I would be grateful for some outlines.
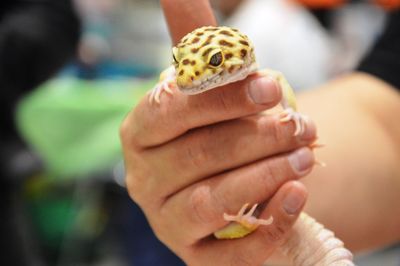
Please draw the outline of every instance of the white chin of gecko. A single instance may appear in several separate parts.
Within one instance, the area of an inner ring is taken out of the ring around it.
[[[178,87],[182,92],[189,95],[193,95],[201,93],[211,89],[225,85],[234,82],[245,79],[248,75],[255,72],[258,68],[257,63],[253,63],[248,65],[241,68],[234,73],[230,73],[225,70],[209,77],[205,80],[201,81],[199,80],[193,82],[192,86],[184,87]]]

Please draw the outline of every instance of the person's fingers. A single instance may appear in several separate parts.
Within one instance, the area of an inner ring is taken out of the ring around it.
[[[210,261],[217,265],[262,265],[276,248],[281,245],[284,239],[290,234],[292,226],[296,221],[305,203],[307,196],[307,191],[302,183],[295,181],[290,181],[283,185],[273,197],[268,204],[266,209],[262,212],[260,218],[268,219],[271,215],[274,219],[272,224],[267,226],[261,226],[254,232],[244,238],[226,241],[209,238],[199,242],[193,249],[197,255],[194,262],[189,255],[185,260],[192,265],[203,265]]]
[[[158,145],[171,140],[191,129],[223,121],[254,114],[277,105],[281,98],[281,91],[274,81],[268,77],[261,75],[253,75],[245,80],[218,88],[202,94],[188,96],[176,90],[173,96],[163,94],[161,104],[150,104],[146,96],[126,118],[121,127],[121,137],[129,137],[128,141],[138,147],[145,148]]]
[[[166,197],[185,187],[206,177],[212,176],[228,169],[233,169],[260,159],[287,152],[300,147],[312,144],[316,138],[316,128],[312,120],[307,120],[304,132],[299,136],[292,136],[295,129],[294,123],[283,123],[279,121],[279,115],[254,115],[221,123],[191,131],[179,138],[159,147],[143,151],[141,157],[143,165],[147,161],[153,162],[153,169],[163,173],[153,177],[153,184],[146,187],[153,193]]]
[[[177,220],[177,225],[174,230],[171,226],[167,227],[169,231],[164,234],[170,234],[175,231],[176,242],[189,245],[198,240],[205,237],[211,233],[224,226],[227,222],[223,220],[223,213],[232,214],[236,214],[241,207],[246,203],[254,204],[264,202],[274,195],[279,188],[288,181],[299,178],[310,172],[314,164],[314,157],[312,151],[306,147],[295,151],[289,154],[259,161],[232,171],[216,176],[195,184],[168,198],[161,208],[161,216],[156,219],[166,221]],[[162,238],[164,232],[159,232]]]
[[[161,4],[164,12],[173,42],[175,44],[185,35],[195,29],[202,26],[215,26],[217,23],[209,2],[209,0],[198,0],[194,1],[182,0],[161,0]]]

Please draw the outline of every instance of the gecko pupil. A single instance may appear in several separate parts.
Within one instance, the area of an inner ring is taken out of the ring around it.
[[[222,52],[219,52],[217,53],[212,56],[211,56],[209,64],[215,67],[216,67],[222,64],[223,59]]]

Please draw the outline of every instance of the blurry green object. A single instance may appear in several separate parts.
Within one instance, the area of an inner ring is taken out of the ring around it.
[[[32,223],[35,227],[37,233],[43,246],[55,250],[59,249],[65,236],[71,231],[78,216],[79,212],[73,201],[73,190],[59,189],[55,184],[45,184],[45,188],[41,187],[38,189],[33,190],[31,187],[33,182],[44,182],[45,178],[38,178],[33,181],[28,182],[29,191],[26,195],[26,207],[29,212]]]
[[[119,125],[129,111],[137,104],[154,82],[135,80],[101,80],[89,81],[65,78],[52,80],[40,87],[20,102],[17,112],[17,122],[21,133],[25,139],[44,160],[47,172],[58,177],[71,177],[82,176],[108,169],[121,159],[121,150],[119,138]]]

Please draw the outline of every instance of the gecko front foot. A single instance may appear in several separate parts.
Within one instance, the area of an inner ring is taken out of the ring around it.
[[[171,95],[173,94],[172,88],[176,87],[175,67],[171,66],[163,71],[160,75],[160,79],[159,81],[151,91],[149,91],[149,102],[151,103],[155,102],[159,104],[160,102],[160,97],[161,95],[164,91]]]
[[[245,214],[245,212],[249,205],[248,203],[245,203],[236,215],[229,215],[225,213],[224,214],[223,216],[225,221],[236,222],[249,229],[254,229],[258,227],[260,225],[270,225],[273,221],[273,216],[266,220],[264,219],[259,219],[253,216],[252,216],[257,208],[258,204],[254,204],[250,210]]]
[[[293,121],[295,124],[295,129],[294,136],[297,136],[303,134],[305,129],[306,121],[306,116],[303,115],[293,110],[292,108],[288,107],[281,113],[281,117],[280,121],[282,122],[286,122]]]
[[[160,102],[160,96],[164,91],[172,95],[173,93],[171,89],[174,85],[170,83],[165,81],[160,81],[149,93],[149,102],[152,103],[155,101],[155,102],[159,104]]]

